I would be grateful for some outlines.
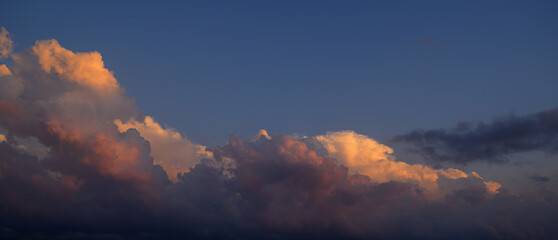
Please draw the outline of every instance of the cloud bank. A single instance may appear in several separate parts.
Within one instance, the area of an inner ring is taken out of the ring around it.
[[[433,169],[428,166],[397,161],[392,155],[392,149],[368,137],[351,131],[331,132],[324,135],[300,138],[278,134],[270,136],[263,129],[254,137],[245,140],[233,134],[226,145],[210,148],[196,144],[171,128],[164,128],[151,117],[139,113],[135,104],[104,64],[99,52],[75,53],[64,48],[56,40],[45,40],[20,53],[9,53],[11,65],[0,65],[0,185],[1,237],[9,239],[240,239],[361,239],[380,238],[385,239],[480,238],[484,239],[521,238],[555,238],[558,233],[553,223],[558,215],[558,194],[543,188],[537,196],[515,194],[473,172],[466,173],[456,169]],[[39,155],[34,149],[48,149]],[[24,146],[31,141],[37,146]]]

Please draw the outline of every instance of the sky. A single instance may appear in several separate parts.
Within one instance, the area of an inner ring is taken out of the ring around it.
[[[449,127],[460,121],[486,121],[511,113],[528,114],[555,107],[558,69],[558,22],[554,13],[557,7],[551,0],[532,3],[507,1],[483,2],[426,2],[400,1],[391,2],[357,1],[350,3],[327,1],[299,3],[289,1],[232,3],[225,1],[179,3],[171,2],[137,2],[69,1],[59,4],[20,1],[9,3],[0,20],[14,36],[16,50],[25,49],[37,40],[54,38],[73,51],[100,51],[108,69],[112,71],[143,111],[152,115],[159,121],[187,134],[191,139],[206,145],[224,144],[232,132],[247,137],[263,127],[271,133],[298,133],[304,135],[315,135],[334,130],[352,130],[383,139],[418,128]]]
[[[551,1],[451,1],[319,1],[201,1],[197,2],[99,1],[2,1],[0,43],[0,191],[5,197],[0,201],[2,236],[9,239],[155,239],[162,238],[355,239],[421,239],[444,238],[465,232],[462,239],[554,239],[558,234],[554,228],[558,214],[558,27],[558,3]]]

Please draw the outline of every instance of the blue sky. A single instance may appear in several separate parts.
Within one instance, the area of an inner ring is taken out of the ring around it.
[[[74,51],[99,51],[108,67],[131,96],[135,97],[139,108],[163,123],[185,133],[194,141],[209,145],[223,144],[232,132],[247,137],[263,127],[272,133],[313,135],[335,130],[350,129],[382,140],[414,129],[449,127],[460,121],[487,121],[510,113],[529,114],[556,106],[558,82],[558,4],[552,1],[522,2],[506,1],[484,2],[410,1],[296,2],[292,1],[216,2],[115,2],[93,1],[41,2],[13,1],[0,17],[0,23],[12,32],[16,50],[22,50],[33,44],[35,40],[55,38],[65,47]]]

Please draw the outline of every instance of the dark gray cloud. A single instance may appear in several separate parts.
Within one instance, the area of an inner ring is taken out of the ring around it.
[[[550,178],[549,177],[535,174],[536,175],[533,175],[529,176],[529,179],[533,180],[533,181],[542,183],[550,181]]]
[[[408,134],[397,136],[390,140],[394,143],[407,143],[413,146],[412,150],[418,152],[428,159],[439,162],[452,162],[464,164],[474,161],[503,162],[507,161],[506,155],[516,153],[537,150],[553,153],[558,152],[558,107],[527,116],[511,116],[486,124],[481,122],[476,125],[469,123],[460,123],[453,129],[415,130]]]

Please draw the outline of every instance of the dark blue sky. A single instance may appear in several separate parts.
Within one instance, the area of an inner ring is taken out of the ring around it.
[[[9,1],[2,4],[5,9],[0,16],[0,24],[12,33],[16,52],[29,47],[37,40],[53,38],[72,51],[100,51],[107,65],[140,108],[158,121],[179,130],[195,142],[208,145],[223,144],[232,132],[248,137],[263,127],[271,133],[314,135],[328,131],[350,129],[380,140],[418,128],[434,128],[449,127],[460,121],[485,121],[514,112],[521,116],[558,106],[558,3],[551,1],[499,2],[467,1],[459,3],[443,1],[355,1],[351,2],[315,1],[281,1],[225,2],[207,1],[194,3],[85,1],[47,2]]]

